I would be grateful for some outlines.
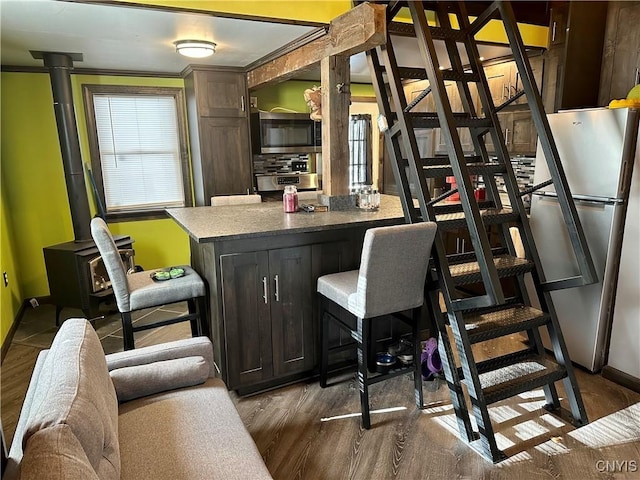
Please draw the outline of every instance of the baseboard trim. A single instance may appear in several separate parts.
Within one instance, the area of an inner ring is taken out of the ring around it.
[[[1,347],[0,354],[0,363],[3,362],[11,344],[15,333],[23,316],[25,309],[31,306],[28,300],[24,300],[20,306],[17,313],[13,323],[7,334]]]
[[[51,303],[51,295],[36,297],[32,297],[23,301],[19,308],[13,323],[6,336],[0,348],[0,364],[3,362],[11,344],[15,333],[24,314],[27,308],[33,308],[31,304],[31,299],[36,299],[39,305]]]
[[[640,393],[640,379],[607,365],[602,368],[602,377],[612,381],[632,390],[636,392]]]

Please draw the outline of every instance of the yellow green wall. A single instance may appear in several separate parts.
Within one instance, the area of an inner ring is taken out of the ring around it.
[[[301,113],[305,113],[310,111],[304,99],[304,91],[309,88],[320,85],[320,82],[297,80],[291,80],[279,84],[273,85],[251,92],[251,96],[257,97],[258,101],[258,109],[265,111],[270,111],[274,109],[282,108],[286,109],[281,111],[291,110]],[[372,85],[367,84],[351,84],[350,88],[352,96],[359,96],[376,97]]]
[[[60,150],[56,130],[49,77],[44,74],[2,73],[1,81],[2,91],[2,159],[3,197],[6,215],[5,223],[14,241],[14,265],[20,272],[21,293],[25,296],[47,295],[48,290],[41,247],[72,239],[71,222],[66,194]]]
[[[10,278],[9,288],[2,288],[2,320],[0,332],[2,342],[18,311],[19,304],[24,299],[49,294],[42,248],[49,245],[70,241],[74,238],[68,203],[62,162],[53,107],[49,74],[2,72],[1,80],[2,143],[1,147],[2,169],[2,271],[8,271]],[[129,234],[135,241],[136,261],[146,269],[174,264],[189,263],[189,251],[188,236],[170,219],[110,223],[113,234]],[[169,79],[72,75],[72,87],[83,161],[90,162],[84,110],[81,87],[82,83],[106,84],[153,85],[183,87],[182,79]]]
[[[18,312],[23,296],[21,292],[20,281],[20,273],[16,268],[14,259],[16,258],[15,249],[16,242],[13,237],[12,232],[8,227],[9,210],[8,203],[4,198],[6,190],[3,188],[4,182],[4,174],[0,181],[0,277],[3,271],[7,273],[9,282],[7,287],[1,279],[0,282],[0,337],[3,341],[12,325],[16,314]]]

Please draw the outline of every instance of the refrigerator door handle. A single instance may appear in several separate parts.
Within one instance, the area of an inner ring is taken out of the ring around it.
[[[582,195],[574,195],[571,197],[575,203],[586,204],[596,204],[615,205],[619,205],[624,203],[623,199],[619,198],[602,197]],[[557,194],[554,192],[541,191],[543,192],[534,192],[533,195],[538,196],[550,198],[557,198]]]

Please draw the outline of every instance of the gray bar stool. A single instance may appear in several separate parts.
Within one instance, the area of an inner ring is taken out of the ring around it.
[[[152,278],[153,273],[163,269],[129,273],[125,269],[118,250],[107,225],[102,218],[96,217],[91,222],[91,233],[104,262],[111,284],[122,321],[125,351],[135,348],[134,332],[150,329],[190,320],[193,337],[200,335],[208,336],[209,332],[206,314],[206,288],[203,280],[191,267],[182,265],[175,268],[184,270],[184,275],[164,281],[157,281]],[[187,300],[189,314],[138,326],[133,325],[131,315],[133,311],[155,307]]]
[[[431,250],[436,231],[436,224],[432,222],[419,223],[368,229],[365,235],[359,270],[336,273],[323,276],[318,279],[317,290],[320,295],[320,305],[326,299],[338,305],[356,317],[356,329],[322,309],[320,386],[324,388],[327,384],[329,348],[328,334],[330,321],[335,321],[342,328],[348,331],[356,341],[358,352],[358,381],[362,411],[363,428],[370,429],[370,414],[368,392],[370,385],[413,370],[416,399],[419,408],[423,407],[422,384],[420,360],[419,310],[424,301],[424,290]],[[383,373],[369,374],[370,321],[376,317],[403,312],[412,309],[412,318],[397,316],[412,325],[413,365]]]

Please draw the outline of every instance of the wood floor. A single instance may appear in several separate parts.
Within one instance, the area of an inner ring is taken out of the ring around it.
[[[540,409],[545,399],[542,391],[534,391],[492,406],[491,413],[499,444],[510,457],[496,466],[485,460],[458,438],[457,429],[446,386],[435,382],[424,382],[426,408],[418,411],[413,404],[413,382],[409,376],[400,377],[371,387],[372,410],[391,410],[372,414],[372,428],[368,432],[360,427],[358,393],[354,375],[347,374],[334,379],[332,386],[322,390],[316,381],[296,384],[251,397],[240,398],[231,393],[237,408],[274,478],[279,479],[518,479],[640,479],[640,395],[595,375],[578,371],[578,379],[591,423],[578,429]],[[55,333],[52,309],[45,306],[27,312],[2,365],[2,422],[7,441],[11,441],[32,368],[39,350],[46,347]],[[190,336],[188,324],[181,324],[146,333],[135,340],[139,346]],[[118,318],[114,316],[98,323],[98,331],[106,352],[122,349]],[[504,347],[498,343],[483,345],[484,350],[494,353]],[[149,316],[167,314],[159,310],[148,312]],[[513,336],[509,341],[520,342],[519,337]]]

